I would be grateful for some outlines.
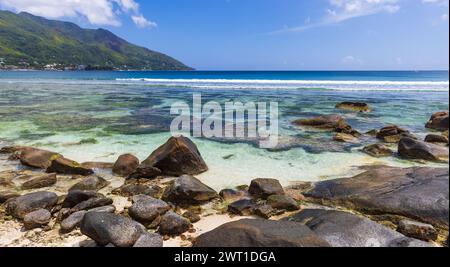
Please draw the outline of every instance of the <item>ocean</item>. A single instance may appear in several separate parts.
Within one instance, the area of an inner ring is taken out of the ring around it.
[[[279,118],[280,146],[276,149],[262,149],[250,140],[223,140],[200,138],[193,138],[208,165],[211,170],[197,177],[217,190],[249,183],[253,178],[264,177],[277,178],[285,185],[301,181],[315,181],[350,176],[358,172],[358,167],[373,164],[384,164],[394,166],[449,166],[437,163],[419,163],[400,159],[395,156],[381,159],[371,157],[360,151],[363,146],[377,142],[374,138],[365,136],[356,144],[334,142],[332,133],[312,131],[294,126],[291,122],[296,119],[328,114],[341,114],[351,126],[362,133],[391,124],[403,126],[422,139],[431,131],[423,127],[434,112],[449,109],[449,71],[391,72],[381,71],[359,72],[279,72],[211,71],[173,72],[58,72],[24,71],[19,72],[0,72],[0,146],[10,144],[37,146],[59,152],[67,157],[81,162],[92,161],[113,161],[122,153],[133,153],[142,160],[170,137],[169,126],[174,117],[170,112],[171,104],[180,101],[191,102],[194,93],[200,93],[204,102],[215,101],[222,104],[230,101],[251,102],[278,102],[280,114]],[[358,113],[335,110],[335,104],[344,101],[367,102],[374,110],[369,113]]]

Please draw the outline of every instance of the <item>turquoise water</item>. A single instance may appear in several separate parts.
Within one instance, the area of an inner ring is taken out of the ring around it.
[[[113,161],[121,154],[131,152],[143,160],[169,137],[169,126],[173,118],[170,114],[171,104],[180,100],[190,102],[194,93],[202,93],[203,103],[213,100],[222,103],[229,101],[278,101],[280,110],[280,146],[273,150],[260,149],[252,140],[218,140],[194,139],[211,170],[198,177],[217,189],[229,186],[244,184],[257,177],[272,177],[280,179],[285,185],[297,181],[310,181],[352,175],[358,166],[381,163],[397,166],[410,166],[419,164],[394,158],[374,159],[358,151],[363,146],[377,141],[367,137],[361,139],[361,144],[343,144],[332,141],[332,133],[316,132],[295,127],[291,124],[291,120],[326,114],[341,114],[353,127],[361,132],[380,128],[388,124],[396,124],[404,127],[423,138],[429,131],[423,126],[434,111],[449,110],[448,81],[448,72],[0,72],[0,143],[33,145],[57,151],[77,161]],[[339,111],[334,108],[335,104],[342,101],[365,101],[373,107],[373,112],[365,114]]]

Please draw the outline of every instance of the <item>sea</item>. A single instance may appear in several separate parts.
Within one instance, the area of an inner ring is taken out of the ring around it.
[[[354,128],[362,133],[394,124],[407,129],[421,139],[433,132],[423,126],[435,111],[449,111],[449,71],[214,71],[159,72],[121,71],[98,72],[17,71],[0,71],[0,146],[11,145],[30,145],[58,152],[69,158],[81,162],[93,161],[112,162],[121,154],[131,153],[143,160],[171,136],[169,127],[174,118],[170,111],[173,104],[181,101],[192,103],[194,94],[200,94],[204,103],[212,101],[222,104],[229,102],[277,102],[279,110],[279,146],[273,149],[260,148],[253,140],[241,139],[193,138],[210,169],[197,177],[216,190],[246,184],[255,178],[277,178],[285,186],[302,181],[317,181],[351,176],[361,172],[360,167],[381,164],[400,167],[423,166],[449,167],[447,163],[414,162],[401,159],[395,155],[387,158],[373,158],[360,151],[364,146],[378,142],[375,138],[365,135],[356,143],[342,143],[333,141],[333,133],[301,128],[292,124],[293,120],[329,114],[340,114]],[[334,105],[343,101],[366,102],[372,107],[372,112],[365,113],[337,110]]]

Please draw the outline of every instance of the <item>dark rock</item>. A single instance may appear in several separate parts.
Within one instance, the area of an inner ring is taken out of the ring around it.
[[[26,148],[22,150],[21,149],[20,159],[21,163],[26,166],[43,169],[46,169],[51,165],[52,161],[61,157],[63,157],[61,155],[53,152],[34,148]]]
[[[77,190],[90,191],[99,191],[99,190],[104,188],[110,184],[110,183],[103,178],[98,176],[91,176],[84,179],[70,188],[69,191]]]
[[[412,136],[408,130],[401,128],[395,125],[391,125],[383,128],[378,132],[377,137],[379,139],[387,143],[398,143],[402,138],[407,137],[415,139],[413,135]]]
[[[162,175],[163,174],[161,170],[157,168],[150,166],[141,164],[141,165],[138,166],[135,172],[131,174],[128,178],[131,179],[139,179],[141,178],[154,179]]]
[[[434,143],[441,143],[448,144],[449,142],[449,141],[448,137],[444,136],[445,135],[430,134],[426,136],[425,141],[425,142]]]
[[[133,155],[130,154],[120,155],[119,157],[115,163],[113,167],[113,173],[114,173],[121,176],[126,177],[130,175],[135,172],[139,165],[139,159]]]
[[[29,213],[25,215],[24,220],[24,226],[27,230],[31,230],[37,228],[47,225],[50,222],[51,218],[51,214],[48,210],[44,209],[40,209]]]
[[[398,246],[398,239],[408,239],[397,232],[363,217],[344,212],[331,210],[309,209],[285,219],[289,221],[301,223],[306,225],[316,234],[328,242],[334,247],[385,247]],[[419,246],[428,246],[425,242]]]
[[[140,222],[145,223],[150,223],[154,221],[157,217],[164,214],[169,210],[170,210],[170,206],[165,202],[161,200],[153,198],[149,196],[144,195],[141,195],[133,197],[133,205],[129,209],[129,215],[134,219]]]
[[[315,128],[327,130],[333,130],[342,125],[346,124],[345,120],[340,116],[338,115],[325,115],[323,116],[319,116],[314,118],[306,119],[300,119],[293,122],[295,125],[304,126],[314,127]]]
[[[354,177],[348,178],[325,181],[316,183],[314,189],[304,193],[305,196],[322,204],[342,206],[363,212],[368,214],[379,215],[401,216],[418,220],[429,223],[435,226],[448,229],[449,213],[449,172],[448,168],[398,168],[382,166],[367,167],[365,172]]]
[[[299,206],[297,202],[292,198],[288,196],[284,195],[271,195],[267,200],[267,204],[271,206],[272,208],[280,210],[293,211],[299,210]]]
[[[406,236],[426,241],[436,241],[438,238],[438,233],[436,229],[431,225],[418,222],[409,220],[403,220],[399,223],[397,231],[405,235]]]
[[[116,211],[116,207],[113,205],[106,205],[108,206],[96,207],[98,208],[89,209],[88,212],[92,212],[109,213],[114,213]]]
[[[438,112],[432,115],[432,116],[429,121],[426,125],[426,127],[432,129],[440,131],[444,131],[449,129],[449,112],[445,111],[443,112]]]
[[[201,235],[194,241],[194,247],[283,247],[326,247],[330,246],[328,242],[318,236],[307,227],[298,223],[282,221],[274,221],[258,219],[246,219],[225,224],[211,231]]]
[[[62,221],[60,225],[61,225],[61,230],[64,232],[70,232],[74,230],[75,228],[79,227],[87,211],[79,211],[72,214]]]
[[[254,210],[256,206],[256,202],[254,200],[250,199],[242,199],[228,205],[228,212],[242,216],[247,216],[253,214]]]
[[[158,234],[154,233],[146,233],[142,235],[141,236],[136,242],[133,247],[148,248],[164,247],[163,246],[163,237]]]
[[[84,210],[89,210],[95,208],[107,206],[113,204],[113,200],[109,198],[103,197],[94,197],[96,198],[91,198],[78,204],[71,209],[71,213],[72,213]]]
[[[267,219],[269,219],[277,214],[277,211],[274,209],[269,205],[260,205],[255,208],[254,209],[254,214],[260,217]]]
[[[188,212],[185,212],[182,216],[187,219],[192,223],[195,223],[201,220],[201,217],[197,214],[191,211],[186,211]]]
[[[186,219],[179,215],[173,212],[169,211],[163,217],[162,215],[161,221],[159,227],[159,232],[164,235],[179,235],[184,233],[188,231],[190,227],[190,222]]]
[[[70,190],[63,203],[63,208],[71,208],[75,206],[80,203],[92,198],[101,197],[102,197],[102,195],[94,191],[73,190]]]
[[[371,110],[370,106],[366,103],[358,102],[341,102],[336,105],[336,108],[339,109],[354,111],[361,112],[370,112]]]
[[[74,161],[61,157],[60,157],[50,162],[52,163],[50,165],[47,169],[47,173],[54,173],[70,175],[77,175],[88,176],[93,174],[94,173],[92,169],[89,169],[84,167],[80,164]]]
[[[155,198],[159,198],[162,193],[163,189],[161,187],[157,186],[149,186],[142,184],[130,183],[132,184],[126,184],[117,189],[113,190],[113,193],[121,196],[128,197],[130,197],[138,195],[147,195]]]
[[[37,189],[47,187],[49,187],[57,183],[57,178],[55,173],[51,173],[49,174],[41,174],[33,176],[21,185],[21,189],[24,190]]]
[[[234,201],[247,197],[247,192],[242,190],[226,189],[222,189],[219,194],[222,198],[224,200],[229,202],[230,201]]]
[[[284,195],[284,191],[282,186],[281,185],[278,180],[274,179],[269,179],[259,178],[252,181],[248,190],[250,194],[257,198],[261,198],[265,199],[271,195]]]
[[[425,142],[408,138],[404,138],[400,140],[398,147],[398,152],[400,157],[408,159],[417,159],[433,161],[443,161],[448,160],[449,156],[449,152],[448,148]]]
[[[56,205],[58,201],[58,197],[55,193],[47,192],[35,192],[18,197],[11,200],[7,202],[7,206],[6,209],[8,213],[18,219],[22,219],[29,213],[37,210],[44,209],[50,210],[52,208]]]
[[[162,171],[162,174],[172,176],[180,176],[185,174],[192,175],[196,175],[204,172],[208,170],[208,168],[201,155],[196,145],[189,139],[183,136],[178,137],[171,137],[167,142],[152,153],[141,165],[141,167],[153,167]]]
[[[384,157],[388,157],[393,155],[394,153],[390,148],[382,144],[373,144],[363,148],[363,152],[371,156],[379,158]]]
[[[126,217],[108,213],[88,212],[83,219],[80,226],[81,232],[85,235],[96,241],[96,243],[102,246],[108,245],[110,243],[117,247],[132,247],[136,242],[146,231],[144,227],[138,223]]]
[[[184,175],[177,178],[173,183],[173,184],[166,189],[163,195],[163,200],[174,203],[189,203],[193,204],[202,203],[206,202],[218,197],[218,195],[216,191],[202,183],[201,181],[194,177],[190,175]]]
[[[2,204],[9,200],[20,196],[21,195],[15,192],[9,191],[0,191],[0,204]]]

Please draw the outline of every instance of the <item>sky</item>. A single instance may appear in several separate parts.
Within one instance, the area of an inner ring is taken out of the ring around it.
[[[0,8],[18,12],[23,11],[53,19],[71,21],[87,28],[105,28],[131,42],[169,55],[198,70],[449,70],[449,0],[0,0]]]

